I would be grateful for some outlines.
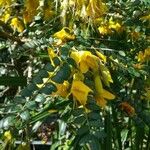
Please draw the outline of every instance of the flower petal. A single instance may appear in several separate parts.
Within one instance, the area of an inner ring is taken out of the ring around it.
[[[93,91],[86,85],[82,82],[80,81],[73,81],[72,85],[71,92],[76,99],[77,100],[83,105],[85,105],[87,100],[88,93]]]

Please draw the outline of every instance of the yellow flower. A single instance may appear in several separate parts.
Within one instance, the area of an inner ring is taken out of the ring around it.
[[[143,52],[141,50],[138,54],[137,59],[138,57],[138,62],[144,62],[145,57],[144,56]]]
[[[103,108],[106,106],[107,102],[107,100],[113,100],[115,97],[115,95],[114,95],[108,91],[103,88],[102,82],[99,74],[97,73],[99,72],[95,72],[94,75],[95,89],[96,91],[95,98],[98,105]]]
[[[148,88],[147,86],[145,89],[144,98],[145,100],[149,100],[150,102],[150,87]]]
[[[54,11],[52,10],[52,6],[53,6],[51,1],[45,1],[43,9],[44,16],[44,20],[48,21],[48,20],[52,19],[53,15],[54,15]]]
[[[85,105],[87,101],[87,97],[89,93],[89,92],[93,92],[92,89],[91,89],[81,81],[79,81],[73,80],[72,87],[71,88],[71,92],[74,98],[78,101],[80,101],[78,102],[82,105]]]
[[[53,65],[54,65],[53,58],[58,56],[54,51],[53,49],[49,47],[47,50],[48,50],[48,54],[51,62],[52,64]]]
[[[73,80],[78,80],[83,81],[84,80],[84,76],[81,72],[77,71],[79,72],[74,73],[73,78]]]
[[[141,51],[139,52],[137,57],[139,62],[143,62],[142,63],[150,60],[150,48],[146,48],[144,52]]]
[[[12,135],[10,131],[5,131],[4,134],[5,139],[10,140],[12,139]]]
[[[17,30],[19,32],[23,32],[24,28],[22,22],[16,17],[11,20],[11,24],[10,24],[14,30]]]
[[[96,96],[95,98],[98,106],[103,107],[101,108],[105,108],[107,104],[107,102],[104,98],[100,96]]]
[[[101,94],[97,94],[95,97],[95,99],[97,103],[97,105],[98,105],[103,108],[105,108],[107,104],[108,99],[109,100],[111,100],[115,99],[115,95],[104,89],[103,88],[103,92]]]
[[[142,69],[143,67],[143,65],[139,63],[135,64],[133,64],[133,67],[136,69]]]
[[[62,84],[56,84],[57,90],[56,92],[51,95],[53,95],[60,96],[66,98],[68,96],[69,92],[69,86],[70,86],[68,81],[64,81],[64,83]]]
[[[109,24],[108,28],[110,29],[114,29],[115,31],[119,32],[121,28],[121,26],[118,22],[114,22],[112,18],[109,19]]]
[[[7,22],[10,18],[10,12],[8,11],[6,11],[4,15],[1,16],[0,20],[1,20],[6,23],[7,23]]]
[[[25,0],[25,6],[24,4],[25,8],[23,15],[24,23],[26,24],[31,22],[37,13],[37,9],[39,5],[39,0]]]
[[[101,23],[100,27],[98,29],[100,33],[100,34],[105,35],[112,34],[114,30],[115,31],[118,33],[122,32],[124,28],[123,28],[119,22],[117,22],[113,21],[113,20],[112,16],[108,21],[102,20]]]
[[[29,13],[31,12],[25,11],[24,10],[23,17],[24,24],[28,24],[28,23],[32,22],[32,21],[34,17],[35,16]]]
[[[71,30],[69,28],[65,27],[63,29],[59,31],[54,34],[54,37],[59,39],[63,42],[68,42],[66,41],[74,40],[75,39],[75,35],[71,33]]]
[[[139,19],[143,20],[149,20],[150,22],[150,13],[149,15],[143,16]]]
[[[98,70],[98,65],[99,61],[100,61],[98,57],[92,54],[91,52],[87,51],[74,51],[70,53],[72,54],[69,56],[75,60],[77,65],[79,66],[80,70],[82,73],[86,73],[89,69],[93,69],[96,70],[94,69]]]
[[[98,51],[96,51],[96,54],[105,64],[106,62],[107,57],[105,55]]]
[[[115,99],[115,95],[104,89],[103,88],[103,93],[101,95],[102,97],[108,99],[106,100],[111,100]]]
[[[106,5],[104,3],[103,4],[101,0],[90,0],[86,10],[88,16],[89,16],[94,19],[97,18],[101,17],[102,16],[106,13],[107,9]]]
[[[139,39],[140,36],[140,32],[134,31],[133,30],[130,34],[132,39],[135,40]]]
[[[144,53],[145,57],[146,60],[150,60],[150,48],[146,48]]]
[[[107,26],[103,25],[98,28],[98,29],[100,33],[100,34],[105,35],[109,34],[110,32],[110,31]]]
[[[13,0],[0,0],[0,6],[4,6],[7,7],[11,5],[12,1]]]
[[[53,11],[48,8],[44,9],[44,20],[46,20],[46,21],[51,19],[54,14],[54,11]]]
[[[111,86],[110,85],[110,83],[113,83],[113,81],[111,77],[110,71],[109,70],[104,64],[100,63],[99,66],[102,80],[107,87]]]

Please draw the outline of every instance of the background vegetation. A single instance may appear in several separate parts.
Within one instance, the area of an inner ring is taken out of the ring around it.
[[[147,0],[107,0],[103,1],[99,0],[17,0],[0,0],[0,106],[0,149],[5,150],[30,150],[32,141],[40,140],[44,143],[50,143],[48,149],[53,150],[81,149],[86,150],[150,150],[150,44],[150,2]],[[16,145],[16,141],[22,142]]]

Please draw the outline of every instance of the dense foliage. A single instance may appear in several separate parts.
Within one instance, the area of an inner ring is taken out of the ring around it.
[[[53,150],[57,149],[62,150],[72,149],[95,150],[130,150],[146,150],[150,149],[150,2],[147,0],[111,0],[113,1],[92,0],[0,0],[0,90],[1,94],[0,103],[0,136],[1,142],[0,149],[7,150],[30,150],[31,142],[35,140],[40,140],[46,143],[51,142],[49,148]],[[15,144],[17,140],[21,141],[20,145]]]

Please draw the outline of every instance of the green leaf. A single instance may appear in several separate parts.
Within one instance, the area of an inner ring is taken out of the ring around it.
[[[64,63],[57,72],[51,79],[53,81],[57,83],[63,83],[65,79],[66,81],[69,77],[71,73],[71,69],[69,65],[67,64],[69,63]]]
[[[34,83],[30,83],[27,87],[28,90],[33,92],[34,91],[38,89],[36,85]]]
[[[88,114],[88,118],[91,120],[92,118],[92,120],[96,120],[100,119],[100,114],[99,113],[91,112]]]
[[[96,111],[100,110],[100,107],[95,104],[86,104],[86,108],[91,110]]]
[[[9,76],[1,76],[0,79],[0,85],[13,86],[26,86],[27,82],[27,81],[26,77],[22,76],[17,76],[13,77]]]
[[[21,96],[17,96],[13,99],[14,103],[20,104],[24,104],[26,102],[25,98],[24,98]]]
[[[39,94],[38,94],[35,99],[35,101],[40,103],[44,103],[45,99],[46,100],[44,96],[45,95]]]
[[[74,59],[72,58],[67,58],[68,65],[69,64],[73,66],[73,67],[77,67],[77,65]]]
[[[4,122],[4,118],[0,120],[0,128],[1,130],[4,126],[3,127]]]
[[[61,55],[63,59],[64,57],[64,59],[68,56],[70,48],[71,48],[70,45],[65,44],[61,49]]]
[[[49,72],[53,72],[55,68],[54,67],[54,66],[49,63],[47,63],[44,68],[46,70]]]
[[[77,134],[79,136],[81,136],[85,134],[89,133],[89,127],[86,125],[82,126],[82,127],[78,129]]]
[[[60,59],[57,57],[55,57],[51,60],[53,60],[55,66],[61,65],[60,64]]]
[[[30,118],[30,114],[28,110],[25,111],[20,114],[20,118],[21,117],[23,121],[28,121]]]
[[[59,137],[60,137],[65,134],[67,125],[64,121],[60,120],[59,121]]]
[[[133,67],[129,67],[128,70],[128,72],[132,75],[136,77],[140,77],[140,73],[136,71]]]
[[[89,134],[84,135],[81,139],[80,138],[79,145],[81,145],[82,146],[90,142],[92,138],[93,137]]]
[[[20,92],[20,94],[21,96],[26,97],[30,97],[32,95],[32,91],[31,91],[26,88],[24,89]]]
[[[81,115],[83,116],[76,117],[73,123],[78,124],[83,124],[84,123],[86,119],[85,116]]]
[[[37,107],[37,105],[35,101],[27,101],[25,105],[25,107],[31,110],[35,110]]]
[[[33,82],[36,84],[42,84],[43,82],[43,81],[42,77],[38,76],[36,76],[33,78]]]
[[[119,55],[123,56],[124,58],[126,55],[124,51],[119,51],[119,53],[118,51]]]
[[[38,76],[40,76],[42,78],[47,78],[49,75],[47,71],[43,69],[39,71]]]
[[[3,128],[7,129],[12,126],[14,126],[15,122],[15,117],[14,116],[10,116],[6,118],[3,120],[3,126],[2,124]]]
[[[33,125],[32,130],[32,132],[37,132],[38,128],[42,125],[43,122],[42,121],[38,121]]]
[[[57,90],[56,86],[52,83],[48,83],[44,86],[46,87],[44,87],[39,91],[42,93],[47,94],[45,95],[50,95],[52,92],[56,92]]]
[[[100,140],[104,140],[104,137],[105,139],[107,135],[106,134],[104,131],[99,131],[101,130],[94,132],[93,134],[96,138]]]
[[[99,127],[103,126],[102,122],[100,120],[96,120],[92,121],[90,119],[90,126],[93,127]]]
[[[78,116],[84,113],[84,109],[82,108],[78,108],[74,110],[73,110],[72,114],[75,116]]]

